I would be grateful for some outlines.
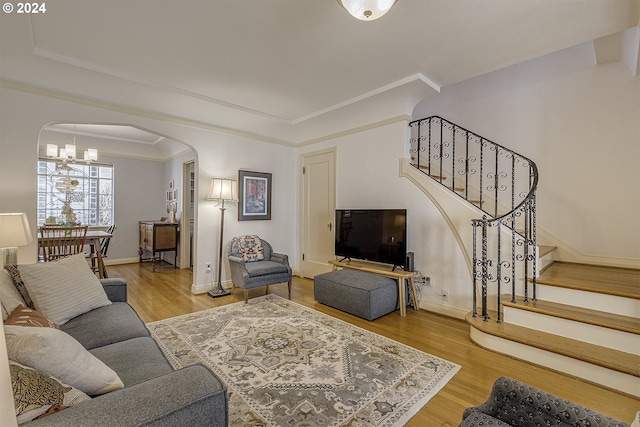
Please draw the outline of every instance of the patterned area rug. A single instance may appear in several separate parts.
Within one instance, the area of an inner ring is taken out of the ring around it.
[[[274,295],[252,298],[247,305],[242,302],[147,324],[152,334],[176,369],[199,362],[210,367],[228,387],[230,426],[352,426],[402,426],[456,374],[459,366]]]

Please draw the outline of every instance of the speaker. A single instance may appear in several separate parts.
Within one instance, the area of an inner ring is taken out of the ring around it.
[[[407,252],[406,257],[405,267],[404,270],[406,271],[413,272],[415,268],[414,267],[414,253],[412,252]]]

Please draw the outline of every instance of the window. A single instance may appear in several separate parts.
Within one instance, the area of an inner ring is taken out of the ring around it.
[[[112,165],[105,164],[64,163],[45,160],[39,160],[38,164],[37,213],[37,222],[39,226],[46,222],[62,224],[73,222],[91,226],[107,226],[114,223],[114,200],[113,187],[114,169]]]

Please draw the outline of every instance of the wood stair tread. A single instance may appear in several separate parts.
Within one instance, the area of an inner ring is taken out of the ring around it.
[[[640,269],[623,268],[562,262],[555,261],[535,280],[539,284],[548,285],[618,296],[636,299],[640,299]]]
[[[524,302],[524,297],[520,296],[516,296],[516,303],[512,303],[510,295],[502,295],[501,300],[502,305],[565,319],[621,331],[640,335],[640,319],[628,316],[621,315],[574,306],[553,302],[541,300],[531,300]]]
[[[484,333],[515,342],[544,350],[613,370],[635,376],[640,378],[640,356],[552,334],[516,325],[505,323],[498,323],[492,319],[497,319],[497,312],[490,312],[491,320],[486,322],[480,317],[473,317],[471,312],[467,314],[466,321],[474,328]]]

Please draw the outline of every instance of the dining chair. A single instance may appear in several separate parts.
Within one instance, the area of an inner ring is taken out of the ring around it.
[[[45,225],[40,227],[39,242],[41,260],[46,262],[73,255],[83,253],[88,226],[74,226],[70,227],[62,226]]]

